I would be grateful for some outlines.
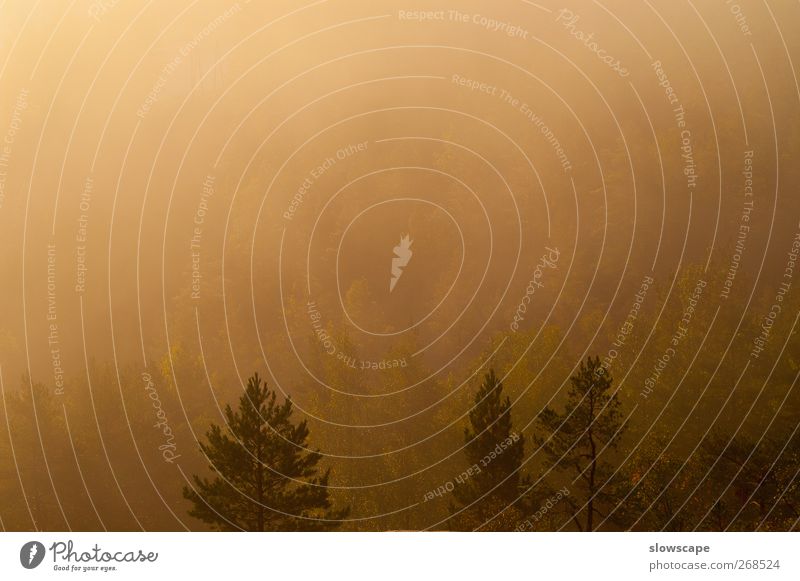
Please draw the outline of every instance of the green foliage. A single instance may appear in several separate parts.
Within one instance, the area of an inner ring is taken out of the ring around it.
[[[550,462],[547,471],[554,470],[565,473],[575,479],[575,484],[569,484],[571,493],[567,500],[573,508],[573,522],[579,530],[594,530],[597,516],[604,518],[605,514],[601,508],[612,503],[610,478],[614,472],[614,465],[600,456],[608,458],[608,454],[615,449],[624,430],[618,395],[612,389],[612,379],[603,368],[599,359],[590,357],[581,363],[577,374],[571,377],[564,412],[558,412],[549,407],[544,409],[538,419],[540,430],[536,440]]]
[[[691,530],[697,518],[705,510],[702,495],[696,491],[705,465],[696,455],[687,459],[670,448],[668,436],[652,433],[642,440],[621,469],[623,475],[618,486],[619,505],[615,511],[615,521],[624,529],[647,531],[659,530],[680,531]]]
[[[524,451],[524,436],[514,432],[510,413],[511,403],[508,397],[503,398],[503,386],[492,368],[486,375],[474,398],[474,405],[469,414],[469,424],[464,429],[465,453],[469,467],[478,471],[455,485],[452,493],[461,508],[452,507],[451,512],[457,513],[454,522],[458,528],[478,528],[502,512],[507,522],[503,529],[513,528],[514,521],[520,520],[521,513],[509,520],[519,508],[512,506],[521,494],[521,487],[527,483],[520,473]],[[501,525],[497,522],[490,529]]]
[[[704,511],[693,513],[696,529],[714,531],[724,530],[745,531],[761,530],[772,531],[792,530],[800,518],[800,486],[797,481],[797,467],[800,462],[800,438],[793,429],[791,434],[788,430],[755,441],[740,435],[735,437],[719,434],[706,437],[701,448],[701,462],[704,469],[703,487],[696,495],[706,500]]]
[[[184,496],[194,504],[189,514],[220,530],[281,531],[304,530],[326,530],[336,528],[349,511],[333,509],[328,496],[329,470],[319,474],[320,453],[308,449],[309,432],[305,420],[296,425],[291,422],[293,407],[290,397],[279,404],[275,393],[255,373],[248,381],[245,393],[240,399],[239,408],[235,411],[228,405],[225,410],[227,429],[213,424],[207,433],[207,443],[199,445],[217,476],[210,480],[194,476],[194,487],[184,487]]]

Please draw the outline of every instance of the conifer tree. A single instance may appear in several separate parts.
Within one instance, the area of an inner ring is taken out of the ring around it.
[[[619,398],[612,390],[612,379],[602,366],[599,358],[589,358],[581,363],[578,372],[571,378],[564,411],[560,413],[547,406],[538,417],[540,432],[536,439],[538,445],[542,447],[549,461],[546,471],[565,472],[569,477],[570,494],[565,500],[572,508],[572,521],[580,531],[591,531],[607,514],[602,509],[612,501],[612,483],[608,482],[614,472],[614,465],[600,457],[607,458],[616,447],[625,427],[622,423]]]
[[[521,492],[522,485],[526,483],[520,472],[524,451],[524,437],[514,431],[510,412],[511,403],[508,397],[503,398],[503,385],[491,368],[474,397],[474,404],[469,414],[469,425],[464,428],[465,452],[469,468],[455,482],[453,494],[459,505],[451,507],[451,512],[458,513],[455,522],[459,528],[476,528],[484,526],[488,519],[498,520],[492,528],[513,529],[522,512],[515,517],[495,519],[501,512],[516,513],[520,507],[514,504]]]
[[[307,451],[309,431],[305,420],[296,425],[291,422],[293,407],[290,397],[279,404],[274,393],[255,373],[249,380],[236,412],[228,405],[225,410],[227,429],[213,424],[207,433],[207,443],[200,443],[200,448],[207,457],[216,476],[210,480],[194,475],[194,487],[184,487],[183,496],[194,504],[189,514],[220,530],[275,531],[326,530],[338,527],[339,521],[347,515],[350,509],[333,509],[328,494],[329,469],[320,475],[318,465],[322,454]]]

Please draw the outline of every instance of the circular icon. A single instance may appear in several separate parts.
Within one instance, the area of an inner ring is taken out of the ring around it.
[[[20,561],[23,567],[27,569],[32,569],[40,565],[44,558],[45,554],[45,546],[41,543],[34,540],[23,545],[20,551]]]

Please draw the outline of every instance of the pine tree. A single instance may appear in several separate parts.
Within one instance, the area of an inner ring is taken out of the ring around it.
[[[452,506],[450,511],[458,515],[454,520],[458,528],[483,528],[491,518],[493,522],[484,528],[513,529],[522,516],[516,499],[520,496],[522,485],[527,483],[520,472],[524,451],[524,436],[514,432],[510,413],[511,403],[508,397],[503,398],[503,386],[492,368],[486,375],[474,398],[474,404],[469,414],[469,425],[464,428],[465,452],[469,468],[454,482],[453,495],[461,507]]]
[[[565,500],[572,508],[572,521],[580,531],[593,531],[597,523],[595,516],[605,517],[602,507],[611,501],[611,483],[606,484],[614,472],[613,465],[600,459],[601,453],[606,456],[616,447],[625,427],[622,423],[619,398],[612,390],[612,379],[601,365],[599,358],[590,358],[581,363],[577,374],[570,378],[570,386],[564,411],[559,413],[548,407],[543,410],[538,419],[542,433],[535,439],[550,461],[546,471],[555,468],[570,475],[578,485],[568,484],[571,493]]]
[[[184,487],[183,496],[194,504],[189,514],[220,530],[276,531],[309,530],[326,530],[338,527],[339,521],[347,515],[350,509],[334,510],[328,497],[329,469],[320,475],[318,465],[322,454],[307,451],[309,431],[305,420],[295,426],[291,421],[293,405],[289,397],[281,404],[276,403],[276,394],[255,374],[249,378],[245,393],[240,399],[237,412],[228,405],[225,410],[227,429],[213,424],[207,433],[207,443],[199,445],[217,476],[210,480],[194,475],[194,487]]]

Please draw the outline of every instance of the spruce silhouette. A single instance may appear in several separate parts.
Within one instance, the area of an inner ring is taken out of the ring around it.
[[[228,405],[225,410],[227,429],[213,424],[207,433],[207,443],[200,443],[200,448],[207,458],[216,477],[209,479],[193,476],[193,487],[184,487],[183,496],[194,504],[189,514],[220,530],[273,531],[326,530],[337,528],[350,509],[333,509],[328,494],[329,469],[319,475],[318,464],[322,457],[317,451],[307,451],[309,431],[305,420],[294,426],[291,421],[293,406],[290,397],[278,405],[275,394],[255,373],[249,380],[236,412]]]

